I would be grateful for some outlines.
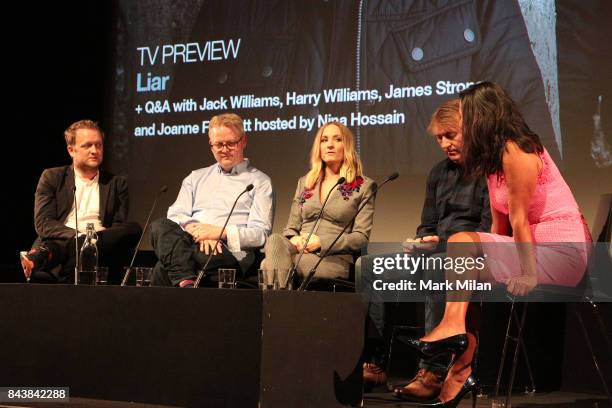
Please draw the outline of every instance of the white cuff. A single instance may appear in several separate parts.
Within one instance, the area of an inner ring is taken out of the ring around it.
[[[233,225],[227,225],[226,230],[227,242],[227,246],[230,252],[239,252],[241,251],[239,231],[237,226]]]
[[[186,230],[186,226],[192,223],[197,223],[198,221],[191,217],[189,217],[185,215],[179,215],[178,217],[168,218],[172,221],[178,224],[184,232]]]

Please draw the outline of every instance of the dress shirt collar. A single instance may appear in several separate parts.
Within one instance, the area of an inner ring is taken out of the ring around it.
[[[249,160],[250,159],[246,158],[244,160],[233,167],[229,172],[225,172],[221,166],[221,165],[217,164],[217,172],[220,174],[228,176],[231,175],[236,175],[240,174],[245,171],[246,171],[249,166]]]

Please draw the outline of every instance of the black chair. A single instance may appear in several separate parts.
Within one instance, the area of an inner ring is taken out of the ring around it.
[[[337,292],[356,292],[356,283],[359,278],[356,271],[359,267],[360,257],[365,254],[365,249],[363,249],[358,255],[354,255],[353,258],[354,262],[350,265],[349,272],[349,276],[347,279],[337,278],[317,278],[313,277],[308,284],[307,290],[314,291]]]
[[[353,263],[349,270],[349,278],[345,279],[335,278],[312,278],[308,286],[308,290],[313,291],[340,292],[355,292],[356,288],[355,283],[355,267]]]
[[[519,353],[519,345],[521,345],[531,380],[532,391],[536,391],[534,382],[523,341],[523,331],[529,302],[548,301],[555,301],[575,303],[574,312],[593,362],[596,371],[600,379],[603,391],[612,405],[612,399],[609,386],[601,370],[599,360],[593,347],[591,339],[584,323],[584,317],[581,305],[585,305],[597,321],[608,348],[608,355],[612,355],[612,346],[599,311],[599,306],[594,300],[594,295],[600,287],[604,289],[603,293],[597,296],[606,296],[606,290],[611,286],[603,280],[610,279],[611,262],[608,249],[601,246],[596,246],[589,262],[588,270],[581,282],[575,287],[569,287],[550,285],[539,285],[527,297],[511,297],[511,305],[494,394],[494,399],[499,398],[499,392],[509,340],[515,341],[515,346],[505,402],[506,407],[510,406]],[[612,228],[612,194],[606,194],[601,197],[597,213],[592,227],[592,232],[595,242],[603,242],[609,245]],[[517,302],[522,302],[522,310],[517,313]],[[511,328],[514,322],[516,334],[511,334]],[[599,277],[597,271],[608,271]]]

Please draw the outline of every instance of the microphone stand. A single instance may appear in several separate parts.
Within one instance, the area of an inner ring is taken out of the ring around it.
[[[340,177],[335,184],[330,190],[327,195],[317,216],[314,225],[306,239],[294,265],[291,268],[288,273],[283,287],[288,287],[288,283],[292,280],[297,270],[300,261],[305,251],[306,247],[314,232],[317,227],[321,217],[322,217],[323,211],[327,202],[330,197],[332,192],[336,189],[336,187],[346,181],[346,177]]]
[[[126,286],[132,268],[140,245],[143,238],[147,229],[152,215],[156,206],[159,196],[167,191],[167,186],[163,186],[157,193],[154,200],[153,204],[146,220],[145,225],[143,229],[138,242],[135,248],[130,264],[125,273],[120,286]]]
[[[200,271],[194,283],[194,288],[198,288],[201,281],[205,275],[206,269],[216,251],[218,245],[221,240],[226,227],[238,201],[241,196],[247,192],[251,191],[254,187],[253,184],[249,184],[238,196],[235,200],[227,217],[219,235],[210,253],[206,262]]]
[[[78,238],[79,234],[78,227],[78,211],[76,193],[76,172],[75,174],[75,185],[73,188],[74,201],[75,215],[75,258],[74,281],[74,286],[78,285],[78,281],[79,259],[79,253]]]
[[[367,199],[363,201],[355,214],[349,222],[345,226],[341,232],[336,237],[332,242],[326,252],[320,256],[318,260],[315,264],[311,269],[306,277],[298,289],[300,291],[304,291],[312,279],[315,273],[317,268],[322,261],[329,253],[332,249],[335,244],[339,239],[353,223],[356,218],[363,209],[367,204],[371,198],[375,196],[380,189],[388,182],[396,179],[400,175],[396,172],[389,176],[385,181],[375,188],[371,195]]]

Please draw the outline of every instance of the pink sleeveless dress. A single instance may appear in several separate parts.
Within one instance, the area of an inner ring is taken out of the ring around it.
[[[529,206],[528,217],[533,238],[536,243],[535,247],[538,283],[567,286],[576,286],[582,278],[586,270],[591,247],[591,239],[588,228],[570,189],[546,150],[540,155],[543,165]],[[522,275],[517,246],[512,237],[488,233],[478,233],[482,242],[487,264],[491,273],[496,281],[506,283],[510,277]],[[499,177],[495,174],[489,176],[487,180],[492,208],[508,216],[508,190],[503,174]]]

